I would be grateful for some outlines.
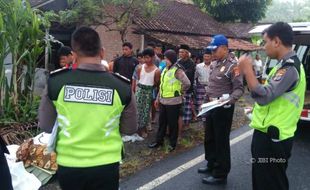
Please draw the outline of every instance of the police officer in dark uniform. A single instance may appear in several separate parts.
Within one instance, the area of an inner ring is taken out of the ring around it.
[[[6,147],[6,145],[0,135],[0,189],[7,190],[13,190],[11,179],[11,177],[7,162],[6,158],[5,157],[4,153],[9,153]]]
[[[117,75],[107,72],[101,62],[103,55],[103,51],[98,33],[93,29],[86,27],[82,27],[73,32],[71,43],[73,51],[73,55],[78,65],[78,69],[65,69],[51,74],[44,94],[43,94],[39,110],[39,125],[44,131],[49,132],[57,129],[56,147],[58,170],[58,178],[60,185],[63,190],[90,190],[105,189],[118,190],[119,182],[119,163],[122,158],[122,139],[120,133],[128,134],[132,134],[137,130],[136,109],[136,104],[134,96],[132,93],[129,80],[121,78]],[[55,122],[55,129],[52,128]]]
[[[284,190],[289,189],[289,183],[286,174],[286,170],[288,166],[288,159],[290,158],[294,135],[303,105],[306,86],[305,73],[302,65],[296,54],[292,49],[293,37],[293,32],[291,27],[287,23],[279,22],[272,25],[263,32],[263,38],[265,43],[264,47],[267,55],[272,59],[277,59],[278,63],[271,71],[268,76],[267,81],[262,86],[256,78],[252,68],[252,59],[248,56],[242,56],[239,60],[239,66],[240,72],[244,73],[252,98],[256,101],[252,115],[252,120],[250,124],[254,131],[251,148],[252,154],[252,178],[254,190],[279,189]]]
[[[207,48],[212,50],[212,56],[217,61],[211,62],[210,70],[209,83],[207,87],[206,93],[210,101],[218,100],[225,94],[229,94],[229,101],[226,105],[219,107],[207,112],[205,126],[205,158],[208,162],[206,167],[199,168],[198,173],[207,173],[211,176],[202,179],[203,183],[208,184],[225,184],[227,181],[227,176],[230,171],[231,164],[230,157],[230,145],[229,138],[232,122],[235,102],[241,97],[244,91],[243,88],[243,80],[237,68],[237,62],[229,56],[228,41],[226,37],[222,35],[215,35],[211,43]]]

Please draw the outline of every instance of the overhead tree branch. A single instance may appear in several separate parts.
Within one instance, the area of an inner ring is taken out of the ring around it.
[[[141,16],[148,17],[152,16],[157,12],[158,8],[157,3],[152,0],[92,0],[68,0],[69,5],[69,9],[65,11],[60,11],[59,14],[60,20],[62,24],[86,25],[92,26],[101,25],[106,27],[108,31],[117,31],[120,33],[122,42],[126,40],[126,36],[128,32],[128,29],[133,22],[135,16]]]

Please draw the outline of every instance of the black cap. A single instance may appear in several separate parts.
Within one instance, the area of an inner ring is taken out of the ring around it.
[[[71,54],[72,54],[72,49],[70,47],[66,46],[62,46],[58,51],[57,54],[59,57],[62,56],[67,56]]]
[[[164,55],[169,61],[170,59],[170,61],[173,65],[177,60],[177,55],[175,51],[170,49],[166,51],[165,51]]]
[[[190,47],[189,46],[185,44],[181,44],[180,47],[180,49],[183,49],[189,51]]]
[[[204,48],[203,54],[212,54],[212,51],[210,49],[206,48]]]

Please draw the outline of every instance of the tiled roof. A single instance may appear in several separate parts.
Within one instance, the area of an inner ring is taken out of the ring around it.
[[[239,38],[246,39],[250,39],[251,37],[251,35],[247,32],[250,31],[254,26],[254,24],[250,23],[224,23],[224,25],[227,29],[228,27],[230,31],[234,32],[235,36]]]
[[[31,7],[41,9],[39,10],[45,11],[49,11],[53,10],[53,11],[57,12],[61,10],[66,10],[64,9],[68,8],[68,2],[65,0],[28,0],[31,6]]]
[[[33,7],[38,6],[39,5],[48,1],[49,0],[29,0],[29,2],[32,8]]]
[[[146,19],[142,17],[137,16],[135,19],[135,23],[143,29],[147,31],[151,31],[172,32],[177,33],[190,34],[207,35],[212,36],[216,34],[223,34],[229,37],[236,37],[234,33],[225,27],[220,23],[216,21],[209,15],[201,11],[198,7],[194,5],[181,3],[176,1],[168,0],[156,0],[159,4],[159,10],[156,15],[151,18]]]
[[[166,43],[175,46],[177,46],[181,44],[187,44],[193,49],[201,49],[206,46],[211,42],[212,38],[208,36],[194,35],[185,35],[172,33],[156,32],[147,32],[146,35],[151,38],[161,41],[162,43]],[[254,51],[257,50],[262,49],[261,47],[244,40],[232,38],[228,38],[229,42],[229,49],[234,50]]]

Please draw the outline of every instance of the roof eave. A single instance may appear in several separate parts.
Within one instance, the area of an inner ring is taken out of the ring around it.
[[[137,24],[140,27],[135,31],[144,32],[142,33],[147,32],[159,32],[173,34],[189,35],[198,36],[207,36],[212,37],[217,34],[209,34],[203,33],[205,34],[198,33],[194,33],[178,31],[165,30],[157,29],[147,29]],[[236,36],[224,35],[228,38],[239,38]]]
[[[46,1],[40,4],[33,6],[32,7],[32,8],[36,8],[37,9],[46,5],[50,3],[56,1],[54,0],[50,0]]]

